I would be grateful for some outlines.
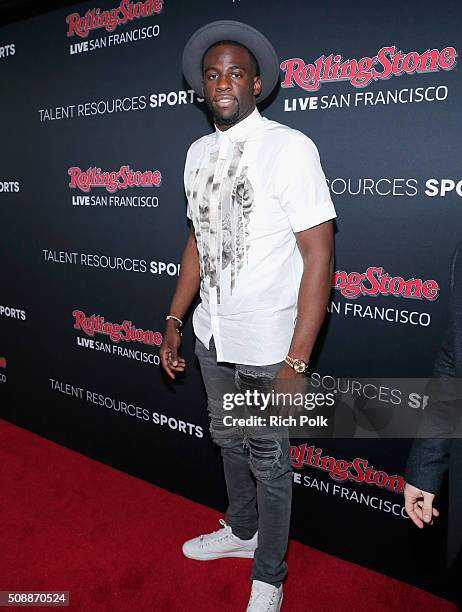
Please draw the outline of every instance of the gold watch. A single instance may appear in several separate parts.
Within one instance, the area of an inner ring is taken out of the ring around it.
[[[284,360],[287,364],[293,368],[296,372],[301,373],[306,373],[308,369],[308,363],[301,359],[297,358],[293,358],[289,356],[287,356]]]

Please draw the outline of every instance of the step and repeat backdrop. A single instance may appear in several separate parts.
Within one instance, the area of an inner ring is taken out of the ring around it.
[[[219,0],[194,3],[184,0],[109,1],[85,2],[0,28],[1,138],[0,193],[0,416],[63,445],[197,501],[224,510],[226,499],[220,454],[209,438],[204,389],[194,354],[190,311],[186,321],[182,349],[188,369],[172,383],[161,371],[159,353],[165,318],[178,277],[180,258],[188,232],[183,177],[185,154],[192,141],[213,130],[204,105],[181,76],[181,57],[184,44],[195,29],[215,19],[238,19],[257,27],[271,39],[280,59],[280,85],[260,109],[262,115],[301,130],[316,142],[336,210],[336,259],[331,300],[312,371],[325,388],[335,389],[340,377],[423,377],[431,375],[433,361],[447,321],[449,265],[456,244],[462,239],[461,115],[462,89],[459,71],[462,7],[459,3],[408,2],[400,6],[334,2]],[[293,440],[294,486],[292,538],[450,598],[452,593],[444,567],[446,497],[442,491],[440,524],[422,533],[412,526],[403,509],[403,473],[410,441],[406,439]],[[315,570],[307,561],[307,581]]]

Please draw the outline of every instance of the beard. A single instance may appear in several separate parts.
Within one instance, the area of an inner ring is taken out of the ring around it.
[[[236,111],[232,115],[225,117],[221,115],[213,105],[212,102],[206,99],[206,103],[210,111],[217,126],[228,126],[232,125],[237,122],[240,115],[240,107],[239,100],[236,99]]]

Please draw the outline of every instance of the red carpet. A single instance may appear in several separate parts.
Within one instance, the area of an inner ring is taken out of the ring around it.
[[[72,451],[0,419],[0,468],[1,482],[0,529],[0,590],[65,590],[70,592],[70,608],[87,612],[146,612],[150,611],[227,612],[245,611],[248,595],[251,559],[226,559],[207,562],[190,561],[182,556],[181,545],[184,540],[195,535],[219,528],[218,513]],[[341,612],[401,611],[454,612],[457,606],[413,587],[292,541],[289,548],[290,575],[285,584],[284,611]]]

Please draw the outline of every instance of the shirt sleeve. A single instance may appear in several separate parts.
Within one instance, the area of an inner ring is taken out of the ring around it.
[[[192,220],[192,216],[191,211],[189,200],[188,200],[186,212],[187,218],[190,220]]]
[[[297,132],[288,136],[287,140],[278,156],[275,171],[275,190],[281,206],[286,213],[293,231],[297,232],[305,230],[336,217],[336,214],[324,173],[321,166],[319,154],[316,146],[312,140],[301,132]]]

